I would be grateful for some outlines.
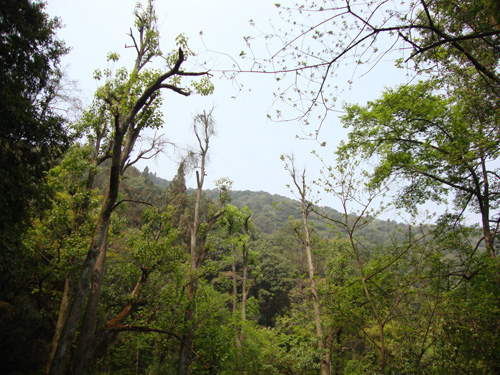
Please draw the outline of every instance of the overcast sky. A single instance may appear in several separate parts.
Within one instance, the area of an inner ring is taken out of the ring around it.
[[[283,25],[271,0],[194,0],[174,1],[156,0],[156,7],[161,36],[161,48],[164,53],[174,49],[173,39],[181,32],[189,37],[191,49],[195,52],[200,52],[199,61],[207,61],[214,73],[215,93],[205,98],[193,96],[185,98],[168,91],[164,97],[164,113],[165,125],[163,132],[170,141],[182,145],[194,143],[191,127],[193,115],[213,107],[217,128],[217,135],[212,144],[206,187],[213,188],[213,181],[225,176],[234,181],[234,190],[266,191],[275,194],[290,196],[286,185],[291,181],[280,160],[282,154],[295,154],[298,167],[307,166],[310,179],[317,177],[318,165],[310,155],[311,150],[320,148],[317,142],[297,139],[302,130],[297,122],[273,122],[266,117],[273,108],[273,90],[277,89],[273,75],[246,74],[238,76],[238,82],[251,91],[238,92],[234,82],[220,78],[219,71],[232,68],[232,58],[242,63],[239,52],[246,49],[243,37],[255,35]],[[76,80],[85,103],[89,103],[97,84],[92,78],[94,69],[107,67],[106,56],[108,52],[118,52],[122,57],[118,65],[131,66],[134,55],[123,47],[129,43],[128,31],[133,24],[134,0],[48,0],[47,10],[50,15],[60,17],[64,26],[58,34],[73,50],[63,60],[69,79]],[[354,76],[354,84],[349,91],[344,76],[337,83],[346,91],[340,96],[339,107],[341,101],[364,103],[379,96],[384,86],[391,86],[404,80],[404,72],[395,70],[391,61],[382,61],[376,69],[363,77]],[[176,174],[177,155],[171,148],[167,154],[139,165],[140,170],[146,165],[161,178],[170,179]],[[331,113],[322,128],[319,140],[327,142],[328,146],[320,150],[327,155],[345,134],[335,113]],[[268,46],[255,44],[255,53],[268,56],[274,46]],[[255,28],[250,25],[250,20],[255,22]],[[192,186],[194,182],[192,177],[188,183]],[[199,34],[203,30],[203,39]]]

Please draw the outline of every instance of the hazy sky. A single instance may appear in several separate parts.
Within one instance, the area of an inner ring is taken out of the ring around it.
[[[215,89],[214,95],[205,98],[193,96],[185,98],[168,91],[164,97],[164,113],[165,125],[163,132],[170,141],[183,145],[194,143],[191,127],[193,114],[214,107],[214,116],[217,123],[217,134],[212,143],[206,188],[214,187],[212,182],[222,177],[227,177],[234,181],[234,190],[263,190],[271,193],[290,196],[286,184],[291,183],[280,159],[281,154],[295,154],[298,166],[308,165],[310,179],[317,177],[318,164],[310,154],[311,150],[320,148],[316,142],[300,140],[296,136],[302,134],[298,122],[273,122],[266,117],[273,108],[273,90],[277,89],[273,75],[246,74],[238,76],[238,82],[251,91],[238,92],[233,82],[220,78],[219,71],[231,68],[233,59],[245,64],[237,55],[246,48],[243,37],[260,35],[261,30],[268,31],[283,25],[271,0],[194,0],[174,1],[156,0],[156,8],[160,27],[162,51],[167,52],[175,48],[172,41],[180,32],[189,37],[191,49],[195,52],[205,51],[198,57],[199,61],[206,61],[213,70]],[[92,78],[94,69],[107,67],[106,56],[108,52],[118,52],[122,57],[118,65],[132,66],[133,56],[130,49],[123,48],[129,41],[128,32],[133,23],[133,11],[136,0],[48,0],[47,10],[50,15],[60,17],[65,26],[58,34],[73,50],[62,60],[70,79],[77,81],[85,102],[89,102],[97,85]],[[384,86],[391,86],[404,79],[404,73],[396,71],[390,61],[382,61],[376,69],[362,78],[356,76],[351,90],[347,89],[347,78],[341,77],[337,85],[345,85],[345,92],[340,96],[339,110],[341,101],[364,103],[368,100],[379,96]],[[328,147],[320,149],[326,156],[332,152],[334,146],[345,134],[335,113],[331,113],[322,128],[320,139],[327,142]],[[140,170],[146,165],[161,177],[170,179],[175,175],[177,155],[171,148],[166,155],[139,165]],[[255,52],[266,58],[275,46],[266,46],[262,39],[260,46],[256,41]],[[252,19],[255,23],[255,28],[248,23]],[[193,185],[192,177],[188,184]],[[203,39],[199,34],[203,30]]]

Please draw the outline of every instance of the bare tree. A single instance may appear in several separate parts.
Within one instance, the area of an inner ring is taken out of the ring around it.
[[[414,74],[430,73],[436,76],[451,71],[452,75],[463,74],[470,80],[480,80],[485,81],[493,96],[500,97],[500,76],[497,69],[500,56],[500,7],[495,0],[420,0],[412,2],[379,0],[369,2],[354,0],[329,0],[315,1],[305,0],[294,5],[276,4],[281,17],[289,26],[273,28],[271,33],[262,33],[254,38],[245,38],[250,49],[259,44],[258,39],[263,36],[270,56],[261,56],[255,51],[248,55],[252,63],[251,69],[238,71],[257,73],[274,74],[279,86],[275,93],[276,100],[285,104],[273,116],[279,120],[300,120],[306,125],[311,124],[313,117],[317,125],[306,135],[317,137],[323,121],[328,112],[335,109],[340,85],[353,82],[354,76],[368,74],[375,65],[388,60],[399,65],[414,68]]]
[[[308,222],[309,215],[313,210],[313,204],[309,199],[310,189],[307,184],[306,179],[306,169],[300,175],[295,168],[293,155],[286,158],[284,157],[281,158],[287,163],[285,167],[292,179],[294,187],[293,191],[295,192],[301,205],[300,210],[302,220],[303,234],[296,230],[298,236],[301,240],[305,249],[308,268],[309,281],[311,292],[313,296],[313,305],[315,321],[316,333],[318,341],[318,348],[320,352],[321,371],[321,375],[327,375],[330,373],[331,359],[331,352],[324,353],[326,348],[321,319],[321,315],[320,301],[315,278],[315,271],[312,256],[311,245],[311,234],[312,230]]]
[[[199,277],[198,272],[207,254],[206,242],[208,234],[212,226],[217,222],[224,212],[223,209],[206,218],[203,233],[200,233],[201,216],[200,211],[202,191],[206,174],[206,168],[208,160],[208,154],[211,138],[215,133],[215,123],[211,112],[204,112],[194,116],[193,128],[197,141],[197,150],[192,152],[191,156],[195,159],[196,165],[199,170],[196,171],[196,180],[197,184],[192,221],[188,223],[190,235],[190,268],[186,308],[184,316],[185,332],[182,337],[178,365],[178,375],[185,375],[190,373],[190,367],[193,357],[193,352],[192,348],[195,332],[192,324],[195,318],[195,308]]]

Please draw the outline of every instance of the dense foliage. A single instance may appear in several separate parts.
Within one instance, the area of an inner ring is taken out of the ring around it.
[[[341,120],[350,133],[321,171],[298,170],[296,157],[282,157],[298,201],[262,192],[232,191],[230,178],[219,178],[216,190],[205,190],[206,167],[216,123],[211,110],[194,115],[193,136],[197,146],[186,154],[171,183],[133,166],[138,160],[157,154],[165,145],[159,137],[141,144],[141,132],[162,127],[161,91],[187,96],[194,91],[206,96],[214,91],[207,72],[186,72],[181,65],[192,55],[182,34],[177,39],[177,48],[165,56],[161,53],[153,1],[135,9],[135,30],[130,33],[138,56],[129,69],[96,71],[96,79],[102,82],[91,105],[71,127],[75,138],[71,141],[63,119],[50,109],[59,78],[57,64],[66,47],[53,36],[59,23],[46,17],[41,4],[25,1],[5,1],[1,6],[0,80],[5,89],[1,95],[2,204],[0,271],[0,368],[4,374],[371,374],[495,374],[500,372],[500,295],[498,249],[500,171],[496,167],[500,155],[498,95],[499,26],[498,5],[488,0],[455,3],[438,0],[411,4],[411,20],[393,11],[398,24],[388,31],[364,22],[360,28],[377,34],[395,30],[414,50],[415,72],[421,80],[390,89],[366,105],[347,105]],[[429,201],[445,205],[447,212],[432,221],[422,217],[418,208]],[[410,214],[405,224],[379,218],[389,203]],[[313,190],[337,200],[340,211],[321,206],[310,197]],[[146,70],[149,60],[163,55],[164,70]],[[197,188],[186,189],[185,175],[193,169]],[[346,15],[358,14],[348,1]],[[321,12],[343,8],[324,8],[310,7]],[[119,56],[111,53],[107,58],[117,63]]]
[[[52,106],[57,94],[61,76],[58,66],[59,58],[68,51],[63,42],[59,41],[55,35],[60,23],[55,19],[50,19],[43,9],[43,4],[31,2],[27,0],[17,1],[3,1],[0,11],[0,84],[2,88],[0,95],[0,173],[2,177],[0,181],[0,244],[4,269],[0,278],[2,289],[7,279],[15,278],[11,270],[17,268],[14,254],[19,250],[19,235],[29,220],[29,216],[44,204],[45,192],[40,187],[44,174],[67,148],[70,138],[66,131],[64,119],[54,112]]]
[[[38,278],[41,287],[40,277],[49,277],[38,275],[37,262],[30,250],[21,243],[30,221],[36,220],[45,208],[50,192],[43,184],[45,173],[56,164],[58,159],[69,146],[70,136],[67,132],[64,119],[53,110],[53,104],[57,97],[61,76],[58,66],[60,57],[68,51],[65,45],[55,37],[60,22],[47,16],[42,3],[25,0],[5,0],[0,7],[0,118],[0,319],[2,323],[0,334],[1,365],[7,373],[16,369],[26,372],[43,363],[44,341],[50,331],[50,322],[40,316],[40,301],[30,296]],[[23,355],[29,346],[33,355],[28,358]]]

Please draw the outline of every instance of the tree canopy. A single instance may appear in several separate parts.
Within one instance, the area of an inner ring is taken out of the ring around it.
[[[2,176],[0,187],[0,199],[2,247],[10,247],[18,234],[8,233],[24,223],[31,213],[30,209],[43,203],[43,192],[39,187],[45,173],[68,147],[70,136],[66,130],[64,118],[54,111],[53,104],[60,86],[61,74],[59,67],[60,58],[68,52],[68,48],[55,36],[60,24],[57,19],[52,19],[45,13],[43,3],[26,0],[16,1],[9,0],[2,3],[0,10],[0,84],[2,88],[0,95],[0,106],[2,113],[0,121],[0,172]]]
[[[136,6],[128,45],[135,57],[121,68],[119,53],[108,53],[110,68],[94,71],[98,85],[92,103],[71,122],[54,109],[62,77],[57,64],[68,48],[54,36],[60,24],[46,15],[43,4],[26,0],[0,4],[0,98],[1,196],[0,239],[0,366],[5,374],[244,374],[323,375],[362,374],[496,374],[500,372],[500,300],[498,230],[500,226],[499,41],[500,6],[493,0],[391,2],[347,0],[276,4],[294,32],[274,29],[280,48],[265,62],[254,60],[260,70],[270,63],[278,83],[291,79],[277,95],[297,111],[297,118],[316,127],[310,134],[318,139],[327,113],[314,120],[316,107],[329,112],[336,102],[333,80],[345,62],[372,67],[391,53],[391,62],[407,68],[412,81],[387,89],[366,104],[345,104],[340,121],[350,134],[330,156],[313,150],[321,168],[295,168],[303,155],[282,156],[295,200],[262,192],[234,191],[231,177],[211,176],[210,153],[221,144],[214,143],[217,108],[196,113],[189,130],[195,146],[184,153],[169,182],[150,172],[151,164],[139,172],[138,161],[152,159],[177,141],[160,136],[166,114],[164,103],[174,95],[186,98],[185,106],[169,110],[189,110],[191,94],[210,95],[215,91],[209,70],[186,70],[186,61],[196,56],[181,33],[169,53],[162,52],[154,0]],[[442,214],[427,213],[421,206],[435,202],[446,209]],[[320,206],[321,198],[335,202],[339,210]],[[216,189],[206,190],[206,179],[214,177]],[[189,174],[196,180],[194,190],[185,186]],[[385,220],[393,209],[403,221]]]

